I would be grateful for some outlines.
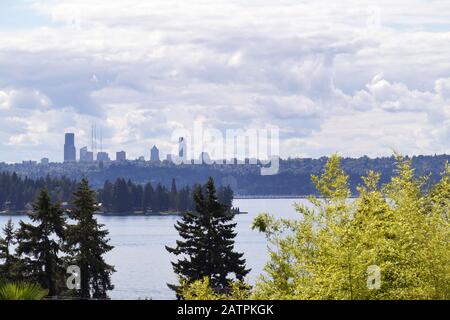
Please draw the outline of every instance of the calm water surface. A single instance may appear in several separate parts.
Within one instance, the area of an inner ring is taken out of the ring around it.
[[[111,299],[136,299],[140,298],[163,299],[174,299],[174,293],[165,285],[169,283],[177,283],[170,261],[175,259],[165,249],[166,245],[173,246],[178,236],[176,231],[173,227],[178,217],[174,216],[166,217],[150,217],[146,216],[130,217],[113,217],[97,216],[99,222],[105,224],[110,233],[111,243],[115,248],[107,254],[106,261],[116,267],[116,271],[111,278],[116,288],[110,293]],[[248,265],[252,270],[248,277],[248,281],[252,283],[261,272],[267,259],[267,243],[265,237],[257,232],[251,230],[251,222],[256,215],[265,211],[280,217],[299,217],[292,206],[296,202],[305,202],[301,199],[236,199],[233,204],[249,214],[236,216],[237,227],[236,248],[239,252],[243,252]],[[0,226],[4,226],[9,217],[1,216],[0,221]],[[11,217],[17,226],[19,219],[27,219],[24,217]]]

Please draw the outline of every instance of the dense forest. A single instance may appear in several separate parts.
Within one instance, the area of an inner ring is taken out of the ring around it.
[[[144,211],[160,212],[169,211],[183,212],[187,210],[193,210],[195,206],[193,199],[193,193],[197,189],[202,187],[196,184],[191,187],[187,186],[177,188],[175,179],[172,179],[170,189],[160,183],[154,187],[150,182],[143,185],[134,183],[130,180],[126,181],[124,178],[119,178],[113,183],[107,180],[104,184],[103,188],[98,191],[99,199],[104,211],[111,212],[119,212]],[[231,208],[233,199],[233,190],[228,186],[224,187],[222,186],[217,189],[217,194],[220,201]]]
[[[262,176],[257,165],[176,165],[164,163],[158,164],[115,163],[103,168],[92,167],[82,173],[79,165],[66,166],[62,164],[52,164],[45,169],[40,166],[24,168],[19,165],[10,165],[0,164],[0,170],[5,170],[0,176],[0,210],[25,210],[42,188],[47,188],[53,199],[60,202],[69,201],[80,177],[88,177],[94,187],[98,192],[98,200],[103,204],[103,209],[112,212],[129,212],[138,210],[159,211],[181,211],[192,208],[192,193],[195,186],[206,182],[209,176],[213,177],[218,186],[218,194],[225,203],[230,198],[225,187],[229,185],[236,196],[280,195],[301,196],[318,193],[311,180],[311,175],[320,175],[329,158],[324,157],[319,159],[292,159],[280,160],[280,173],[270,176]],[[394,176],[396,160],[394,156],[374,159],[366,157],[356,158],[342,158],[341,163],[343,169],[347,172],[352,195],[358,195],[357,187],[363,183],[361,178],[370,170],[380,173],[380,183],[386,183]],[[430,175],[428,188],[439,178],[439,174],[444,170],[444,162],[450,160],[448,155],[418,156],[410,158],[416,176]],[[10,172],[14,168],[17,172]],[[58,170],[56,174],[53,170]]]
[[[318,159],[306,158],[292,158],[280,160],[280,170],[278,174],[270,176],[262,176],[258,165],[240,164],[188,165],[175,165],[167,162],[159,163],[129,161],[125,162],[111,162],[103,166],[93,163],[88,165],[80,163],[70,164],[52,163],[46,166],[38,165],[32,166],[20,164],[8,164],[0,163],[0,171],[16,172],[19,176],[37,179],[49,175],[53,177],[67,177],[76,181],[83,176],[88,178],[93,187],[98,190],[104,187],[105,181],[115,181],[120,177],[142,186],[150,182],[155,188],[159,182],[170,190],[172,177],[176,179],[178,185],[189,186],[196,184],[204,184],[211,175],[219,187],[230,184],[236,196],[289,195],[303,195],[318,194],[311,180],[311,174],[317,175],[321,173],[329,158],[323,157]],[[358,158],[342,158],[341,165],[348,175],[350,188],[353,195],[357,195],[357,186],[363,183],[361,178],[370,170],[380,173],[380,183],[387,183],[395,173],[395,164],[396,160],[394,156],[389,157],[371,158],[365,156]],[[450,161],[450,155],[437,155],[433,156],[417,156],[406,158],[411,160],[417,176],[431,174],[430,183],[435,182],[444,168],[445,161]]]
[[[20,210],[31,209],[31,204],[36,198],[42,188],[48,189],[52,198],[60,202],[66,201],[70,199],[77,185],[76,181],[65,177],[55,178],[48,176],[44,178],[32,179],[25,177],[21,177],[14,173],[2,172],[4,173],[0,173],[0,211],[5,210]]]
[[[147,211],[156,212],[173,211],[180,212],[194,209],[193,199],[192,195],[195,189],[201,187],[198,185],[177,187],[175,179],[172,179],[170,188],[160,183],[154,185],[147,183],[143,185],[134,183],[130,180],[126,180],[122,178],[117,178],[114,182],[106,181],[102,188],[98,189],[96,194],[102,210],[106,212],[124,213],[136,211]],[[0,174],[0,211],[9,210],[14,211],[31,210],[31,204],[42,189],[47,189],[52,198],[58,202],[66,202],[71,203],[73,194],[78,185],[77,181],[65,177],[59,178],[53,178],[49,176],[45,178],[36,179],[22,178],[15,173],[10,173],[4,172]],[[230,186],[220,186],[217,191],[218,197],[221,202],[232,208],[234,194]]]

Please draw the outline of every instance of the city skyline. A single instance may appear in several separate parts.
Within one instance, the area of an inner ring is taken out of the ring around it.
[[[84,146],[80,148],[78,154],[77,152],[75,138],[76,140],[76,135],[73,133],[65,133],[64,156],[64,162],[72,162],[77,161],[81,162],[108,161],[112,161],[114,160],[120,162],[131,160],[127,157],[127,153],[125,150],[115,151],[115,159],[111,159],[109,151],[103,149],[103,142],[100,142],[100,151],[98,151],[97,146],[97,133],[92,125],[91,144],[91,150],[89,150],[88,146]],[[160,152],[156,145],[152,145],[154,146],[150,150],[150,154],[149,161],[154,162],[160,162]],[[141,156],[136,157],[136,160],[142,159],[142,156],[145,160],[145,156],[139,155]]]
[[[181,2],[157,0],[143,3],[137,0],[117,0],[104,11],[105,0],[80,0],[74,8],[72,1],[4,0],[0,14],[0,70],[0,159],[7,162],[18,162],[24,159],[39,159],[45,149],[46,156],[55,161],[64,160],[60,150],[62,132],[76,133],[79,147],[90,146],[90,123],[102,124],[105,149],[111,154],[125,148],[130,159],[148,154],[148,143],[157,144],[164,155],[171,151],[170,135],[178,128],[188,128],[197,119],[219,130],[261,128],[271,125],[280,127],[280,156],[316,158],[338,152],[344,156],[389,156],[393,149],[408,155],[449,153],[450,115],[450,22],[450,5],[445,2],[410,1],[403,0],[378,2],[349,0],[332,6],[323,1],[262,1],[257,8],[245,0],[229,1],[222,0]]]

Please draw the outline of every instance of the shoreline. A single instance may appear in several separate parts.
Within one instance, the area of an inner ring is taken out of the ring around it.
[[[116,212],[98,212],[94,213],[95,216],[116,217],[130,217],[139,216],[139,217],[143,216],[154,217],[177,216],[182,216],[184,212],[157,212],[153,213],[135,212],[122,212],[124,213]],[[23,211],[19,211],[21,212],[0,212],[0,217],[11,217],[18,216],[16,217],[28,216],[28,213]],[[238,212],[240,213],[236,213],[236,215],[245,214],[247,214],[247,212]]]
[[[179,216],[183,214],[181,212],[155,213],[135,213],[131,212],[119,213],[121,212],[113,213],[97,212],[93,215],[100,216],[113,216],[117,217],[124,216],[172,216]],[[2,212],[0,213],[0,217],[8,217],[19,216],[17,217],[24,216],[28,216],[28,214],[29,213],[20,211],[21,212],[16,212],[10,211],[12,212]]]

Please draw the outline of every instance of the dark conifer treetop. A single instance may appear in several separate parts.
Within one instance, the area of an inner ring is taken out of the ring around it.
[[[10,218],[2,230],[4,235],[0,235],[0,262],[4,262],[0,265],[0,269],[1,279],[9,281],[14,280],[16,271],[15,268],[15,263],[16,261],[14,252],[12,252],[12,248],[16,243],[16,237],[15,233],[14,226]]]
[[[103,255],[114,248],[108,244],[108,231],[94,218],[94,214],[98,207],[95,192],[90,188],[87,179],[82,179],[73,197],[73,208],[64,212],[58,202],[52,203],[49,193],[45,188],[40,193],[33,206],[33,210],[29,213],[30,223],[20,222],[19,228],[16,233],[10,219],[3,229],[3,236],[0,235],[0,281],[6,281],[10,282],[23,281],[37,283],[43,288],[48,290],[48,295],[56,297],[67,296],[76,296],[84,298],[107,298],[107,291],[112,290],[111,275],[114,271],[114,267],[106,263]],[[73,291],[66,286],[67,275],[66,270],[69,265],[75,265],[79,267],[81,272],[81,289]],[[66,224],[65,213],[69,215],[72,224]],[[17,244],[15,252],[11,249]]]
[[[245,266],[245,260],[242,253],[237,253],[234,249],[234,239],[236,235],[234,231],[236,224],[232,222],[234,217],[231,211],[231,205],[223,204],[218,200],[213,180],[211,177],[203,187],[196,187],[194,193],[195,211],[185,213],[175,226],[182,240],[178,240],[175,247],[165,247],[171,253],[184,256],[179,260],[172,263],[175,273],[179,276],[181,281],[186,281],[190,282],[208,277],[213,288],[218,291],[227,291],[230,281],[234,279],[242,280],[250,271]],[[179,287],[175,285],[168,285],[177,292]]]
[[[20,227],[17,233],[17,255],[25,262],[22,267],[22,276],[32,278],[39,283],[45,288],[48,288],[50,296],[58,294],[64,284],[63,278],[63,262],[60,256],[62,252],[63,239],[65,238],[65,230],[66,222],[59,204],[52,204],[47,190],[43,189],[33,206],[33,211],[28,215],[33,223],[20,222]]]
[[[114,289],[114,287],[111,282],[111,274],[115,271],[113,267],[105,262],[103,255],[114,248],[108,244],[109,240],[107,237],[109,233],[93,216],[98,207],[94,191],[90,188],[87,180],[83,178],[77,190],[74,195],[74,203],[75,209],[70,211],[69,217],[77,222],[75,225],[69,225],[67,232],[67,251],[69,254],[71,263],[80,267],[81,271],[81,286],[79,295],[84,298],[107,298],[107,291]]]

